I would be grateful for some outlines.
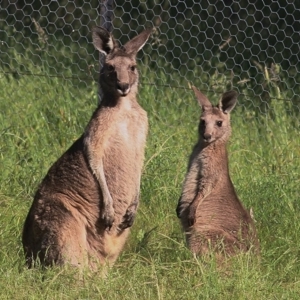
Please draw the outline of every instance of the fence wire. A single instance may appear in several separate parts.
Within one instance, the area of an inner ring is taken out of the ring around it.
[[[202,90],[217,93],[234,88],[242,95],[242,105],[248,108],[259,107],[261,111],[267,111],[271,106],[271,100],[288,101],[299,112],[298,96],[300,92],[299,49],[300,34],[299,27],[300,1],[251,1],[247,0],[199,1],[194,0],[180,1],[153,0],[149,1],[122,1],[116,0],[113,4],[112,26],[115,37],[123,43],[147,27],[155,27],[150,45],[146,45],[139,57],[140,63],[146,65],[151,75],[141,77],[141,85],[154,85],[157,89],[170,88],[187,88],[190,81]],[[91,42],[91,28],[101,23],[101,1],[69,1],[65,0],[55,1],[16,1],[2,0],[0,15],[0,58],[1,74],[11,74],[16,78],[23,76],[49,77],[56,77],[74,85],[74,94],[79,87],[89,85],[91,81],[97,81],[98,73],[98,55]]]

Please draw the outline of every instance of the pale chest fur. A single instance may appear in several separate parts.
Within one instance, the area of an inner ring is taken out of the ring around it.
[[[120,121],[116,126],[115,130],[111,138],[108,148],[114,147],[112,142],[115,142],[129,149],[128,151],[139,153],[143,150],[145,146],[148,128],[148,123],[146,114],[141,108],[140,111],[125,115],[120,117]]]
[[[148,121],[146,112],[138,105],[136,104],[132,107],[127,107],[127,109],[122,108],[122,112],[119,116],[119,121],[115,123],[113,130],[112,130],[104,149],[104,171],[108,187],[113,198],[116,201],[120,204],[124,203],[124,209],[131,202],[138,193],[140,185],[140,180],[143,164],[146,140],[148,129]],[[117,209],[123,210],[120,205]]]
[[[131,103],[125,100],[121,107],[117,117],[117,122],[113,123],[113,128],[110,133],[107,143],[105,146],[106,158],[113,155],[122,156],[125,158],[130,159],[134,158],[137,159],[143,158],[146,140],[148,129],[148,121],[146,112],[136,103]]]

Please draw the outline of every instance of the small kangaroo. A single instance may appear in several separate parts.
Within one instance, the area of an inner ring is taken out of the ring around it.
[[[209,253],[209,249],[218,253],[231,255],[241,251],[246,251],[250,249],[252,245],[257,249],[258,243],[254,223],[249,213],[243,206],[236,193],[229,174],[226,144],[229,139],[231,133],[230,116],[229,114],[236,104],[238,94],[234,91],[230,91],[223,94],[219,103],[217,106],[213,106],[204,94],[192,87],[202,110],[199,127],[199,139],[193,150],[189,160],[188,169],[183,186],[182,193],[176,211],[178,216],[181,220],[182,226],[185,233],[188,246],[195,255],[201,255]]]
[[[22,240],[27,263],[30,268],[38,258],[43,266],[68,263],[77,266],[88,266],[92,269],[105,264],[112,265],[122,250],[130,229],[133,224],[139,202],[140,184],[148,126],[147,114],[138,103],[136,98],[138,87],[138,74],[136,66],[136,57],[137,53],[147,41],[151,33],[152,29],[145,30],[121,47],[111,34],[103,28],[95,27],[92,31],[93,43],[96,49],[105,54],[105,61],[99,77],[99,82],[103,92],[103,99],[93,114],[82,136],[52,165],[37,191],[24,225]]]

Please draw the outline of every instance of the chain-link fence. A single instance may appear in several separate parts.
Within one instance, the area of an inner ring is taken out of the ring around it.
[[[156,87],[162,89],[166,86],[173,88],[188,88],[187,82],[192,82],[204,91],[222,92],[226,89],[234,88],[243,96],[240,101],[244,107],[266,111],[271,107],[270,98],[280,101],[289,101],[298,112],[297,98],[300,93],[299,50],[300,35],[299,30],[300,1],[235,1],[231,0],[179,1],[154,0],[148,1],[117,1],[113,3],[112,27],[116,38],[120,39],[123,43],[146,27],[155,27],[152,42],[145,47],[139,57],[145,62],[161,84],[154,83]],[[41,81],[43,77],[52,76],[71,81],[75,90],[98,79],[98,55],[91,42],[90,28],[101,23],[100,12],[104,1],[95,0],[89,1],[47,1],[43,0],[35,1],[1,0],[0,57],[1,72],[5,74],[13,74],[16,78],[22,76],[37,76]],[[143,76],[140,84],[153,84],[153,76]],[[18,57],[24,57],[28,63],[20,65]],[[48,72],[44,72],[39,66],[46,64]]]

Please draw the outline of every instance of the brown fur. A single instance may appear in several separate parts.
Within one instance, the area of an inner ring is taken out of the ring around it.
[[[189,160],[188,170],[185,179],[181,196],[177,208],[177,214],[181,221],[186,237],[188,246],[194,254],[203,255],[209,253],[211,249],[217,253],[235,254],[240,251],[247,251],[253,246],[258,250],[258,242],[254,223],[249,213],[243,206],[237,196],[229,174],[226,144],[231,134],[231,130],[229,114],[236,104],[237,94],[233,91],[224,93],[218,106],[214,107],[205,96],[194,87],[193,88],[202,110],[199,127],[199,139],[193,150]]]
[[[93,30],[93,39],[95,47],[100,51],[106,54],[106,60],[100,74],[100,82],[103,92],[103,99],[93,115],[84,133],[53,165],[39,187],[25,222],[22,238],[27,264],[31,267],[35,260],[39,259],[42,265],[62,264],[66,262],[76,266],[89,266],[93,269],[99,264],[112,264],[116,260],[122,249],[134,220],[139,200],[140,181],[144,157],[144,152],[148,127],[147,115],[137,102],[136,97],[138,82],[138,74],[136,68],[136,55],[146,42],[152,30],[146,30],[121,47],[105,29],[97,27]]]

